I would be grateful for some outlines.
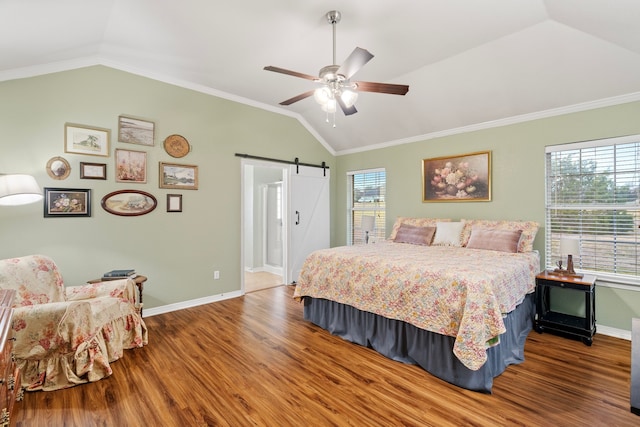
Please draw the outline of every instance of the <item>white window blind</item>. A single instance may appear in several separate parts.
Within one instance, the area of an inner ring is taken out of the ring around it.
[[[386,222],[386,174],[385,169],[372,169],[368,170],[347,172],[348,180],[348,232],[347,241],[349,245],[356,244],[364,244],[368,236],[369,243],[384,239],[386,234],[385,226]],[[367,219],[363,220],[365,216],[373,217],[373,226],[371,230],[367,230]]]
[[[548,268],[555,267],[555,263],[562,259],[566,267],[566,254],[560,254],[560,240],[566,237],[577,238],[579,243],[578,254],[573,254],[575,270],[594,273],[600,278],[608,278],[629,283],[640,283],[640,269],[638,265],[640,213],[640,135],[547,147],[546,160],[546,261]]]

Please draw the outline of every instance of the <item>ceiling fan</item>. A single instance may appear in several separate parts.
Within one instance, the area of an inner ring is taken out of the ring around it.
[[[279,103],[282,105],[289,105],[313,95],[316,100],[328,114],[335,113],[338,104],[344,114],[348,116],[357,112],[354,104],[357,98],[357,92],[372,92],[399,95],[405,95],[409,89],[409,85],[402,85],[372,82],[354,81],[350,80],[362,67],[374,57],[368,50],[356,47],[342,65],[336,65],[336,25],[341,19],[341,12],[333,10],[326,14],[327,20],[333,27],[333,65],[324,66],[319,72],[319,77],[314,76],[273,66],[265,66],[264,70],[276,72],[313,81],[322,85],[319,88],[305,92]]]

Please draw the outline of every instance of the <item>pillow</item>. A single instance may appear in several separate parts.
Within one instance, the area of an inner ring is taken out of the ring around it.
[[[436,233],[432,245],[437,246],[462,246],[461,241],[461,236],[464,224],[463,222],[436,222]]]
[[[401,224],[394,239],[394,242],[399,243],[404,243],[429,246],[430,245],[436,230],[436,227],[419,227],[406,224]]]
[[[412,226],[421,227],[435,227],[437,222],[446,222],[451,220],[449,219],[421,218],[412,217],[397,217],[395,223],[389,236],[389,240],[394,240],[396,236],[397,232],[399,228],[402,224],[407,224]]]
[[[518,244],[522,234],[522,230],[511,230],[487,229],[473,226],[469,240],[466,246],[467,248],[476,249],[482,249],[506,252],[516,253],[518,249]]]
[[[532,221],[518,221],[496,220],[467,220],[463,219],[461,220],[465,225],[462,235],[462,245],[466,246],[468,243],[472,228],[477,227],[499,230],[521,230],[522,234],[518,246],[518,252],[529,252],[533,251],[533,244],[539,227],[539,223]]]

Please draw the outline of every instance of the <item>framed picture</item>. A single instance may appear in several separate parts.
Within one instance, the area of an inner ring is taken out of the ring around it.
[[[44,217],[91,217],[91,189],[48,188],[44,188]]]
[[[423,196],[423,202],[448,202],[471,201],[491,201],[491,151],[479,152],[461,155],[424,159],[422,166]]]
[[[47,162],[46,169],[49,176],[54,179],[59,180],[64,180],[69,176],[71,169],[69,162],[65,159],[61,157],[53,157]]]
[[[120,190],[108,194],[103,197],[101,201],[101,205],[104,210],[112,214],[122,216],[137,216],[144,215],[154,210],[157,205],[157,201],[155,197],[147,192],[134,190]]]
[[[125,116],[119,116],[118,123],[118,141],[120,142],[137,144],[149,146],[154,146],[154,138],[155,126],[153,122],[148,121]]]
[[[162,188],[192,190],[198,190],[198,166],[160,162],[159,169],[159,187]]]
[[[106,180],[106,164],[96,163],[80,162],[80,179],[95,179]]]
[[[91,155],[109,157],[109,153],[110,130],[82,125],[65,123],[65,144],[64,151],[68,153]]]
[[[182,195],[178,194],[167,194],[167,212],[182,212]]]
[[[146,152],[120,149],[115,149],[116,167],[116,182],[139,183],[146,183],[147,169]]]

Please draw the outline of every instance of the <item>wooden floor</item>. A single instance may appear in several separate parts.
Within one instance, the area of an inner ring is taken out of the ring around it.
[[[248,293],[266,289],[284,284],[282,276],[267,272],[245,272],[244,277],[245,293]]]
[[[369,349],[346,342],[303,320],[302,306],[291,298],[293,287],[281,286],[229,300],[146,318],[150,339],[148,346],[126,352],[124,357],[113,364],[114,375],[104,380],[60,391],[26,393],[15,421],[17,426],[399,426],[639,426],[640,418],[630,412],[630,342],[596,334],[593,346],[548,334],[530,333],[525,351],[526,362],[508,368],[494,383],[493,394],[489,395],[464,390],[440,381],[418,367],[389,360]]]

